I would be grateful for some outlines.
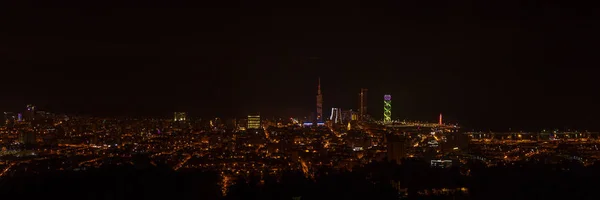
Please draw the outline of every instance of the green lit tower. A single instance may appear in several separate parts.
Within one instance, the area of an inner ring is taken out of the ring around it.
[[[391,101],[391,95],[384,95],[384,123],[390,123],[391,121],[391,108],[392,110]]]

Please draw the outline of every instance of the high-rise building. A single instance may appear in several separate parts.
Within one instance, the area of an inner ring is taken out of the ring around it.
[[[332,108],[330,119],[330,121],[331,121],[336,124],[341,123],[342,123],[342,112],[340,108]]]
[[[393,135],[388,135],[386,139],[387,139],[387,157],[388,161],[393,162],[397,162],[395,163],[400,164],[402,159],[405,158],[407,145],[406,144],[406,140],[403,136]]]
[[[355,120],[358,120],[358,114],[354,111],[350,109],[348,110],[346,110],[342,111],[342,120],[344,123]]]
[[[390,123],[391,121],[391,108],[392,110],[391,101],[391,95],[384,95],[384,123]]]
[[[35,119],[36,107],[34,105],[28,104],[26,107],[26,111],[24,113],[24,117],[23,115],[24,121],[33,121]]]
[[[257,129],[261,128],[261,120],[260,115],[256,114],[258,115],[248,115],[247,122],[247,129]]]
[[[316,98],[317,102],[317,114],[316,118],[317,122],[320,122],[324,120],[322,118],[323,116],[322,108],[323,104],[323,98],[321,92],[320,81],[320,77],[318,80],[318,89]]]
[[[174,112],[174,121],[186,121],[187,119],[187,113],[185,112]]]
[[[442,118],[443,119],[442,117],[442,113],[440,113],[439,116],[439,122],[438,122],[440,126],[441,124],[442,126],[443,122]]]
[[[359,98],[359,120],[365,120],[367,113],[367,92],[368,90],[364,88],[362,88],[360,89]]]

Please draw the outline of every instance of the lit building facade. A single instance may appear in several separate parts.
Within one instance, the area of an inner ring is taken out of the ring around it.
[[[187,119],[187,113],[185,112],[175,112],[174,115],[174,121],[186,121]]]
[[[323,113],[322,109],[323,103],[323,98],[321,92],[320,83],[320,79],[319,77],[318,85],[318,89],[316,98],[317,108],[317,114],[316,118],[317,122],[322,122],[323,120]]]
[[[247,122],[247,129],[257,129],[261,128],[261,120],[260,115],[248,115]]]
[[[367,111],[367,94],[368,90],[364,88],[362,88],[360,89],[359,98],[359,120],[364,120],[366,119]]]
[[[351,121],[359,120],[358,119],[358,113],[352,110],[345,110],[343,111],[342,112],[342,119],[344,123]]]
[[[391,95],[384,95],[384,120],[383,118],[384,123],[390,123],[391,121],[391,112],[392,108],[391,101]]]
[[[330,121],[331,121],[336,124],[341,123],[342,123],[342,112],[340,108],[332,108],[330,119]]]

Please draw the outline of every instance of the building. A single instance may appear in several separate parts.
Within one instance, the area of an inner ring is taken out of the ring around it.
[[[368,90],[364,88],[362,88],[360,89],[359,98],[359,120],[364,121],[362,120],[366,120],[367,110],[367,92]]]
[[[385,124],[391,123],[391,108],[392,110],[391,101],[391,95],[384,95],[384,118],[383,120]]]
[[[23,115],[24,121],[31,121],[35,120],[36,108],[36,106],[30,104],[26,106],[26,110]]]
[[[174,112],[174,121],[186,121],[187,119],[187,113],[185,112]]]
[[[350,109],[351,110],[346,110],[342,111],[342,119],[344,123],[346,123],[354,120],[358,120],[358,113]]]
[[[386,137],[387,141],[387,158],[389,162],[395,162],[399,165],[401,163],[402,159],[406,157],[407,147],[407,143],[406,145],[407,140],[402,136],[393,135],[389,135]]]
[[[340,108],[332,108],[330,119],[331,122],[337,124],[342,123],[342,112]]]
[[[452,160],[442,160],[438,159],[436,160],[432,160],[430,161],[430,165],[431,167],[440,168],[450,168],[452,165]]]
[[[247,129],[257,129],[261,128],[261,120],[260,115],[256,114],[258,115],[248,115],[247,120]]]
[[[322,109],[323,103],[323,98],[321,92],[320,83],[320,79],[319,77],[318,84],[318,89],[316,98],[317,102],[317,112],[316,110],[317,115],[316,118],[317,122],[322,122],[323,120],[323,113]]]

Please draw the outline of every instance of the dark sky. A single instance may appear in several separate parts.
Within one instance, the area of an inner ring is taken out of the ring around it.
[[[192,116],[240,117],[250,112],[259,112],[268,116],[307,115],[314,111],[317,78],[321,76],[325,113],[332,107],[357,108],[359,88],[369,88],[369,112],[378,119],[383,116],[383,95],[388,93],[393,95],[393,117],[435,121],[440,111],[450,120],[478,129],[509,129],[572,128],[600,130],[598,114],[600,110],[598,75],[598,38],[596,5],[579,5],[575,2],[529,1],[354,1],[253,1],[220,3],[200,1],[74,1],[44,1],[21,0],[0,3],[0,61],[2,80],[0,110],[20,111],[29,102],[43,109],[59,112],[99,115],[136,115],[169,116],[172,111],[189,111]]]

